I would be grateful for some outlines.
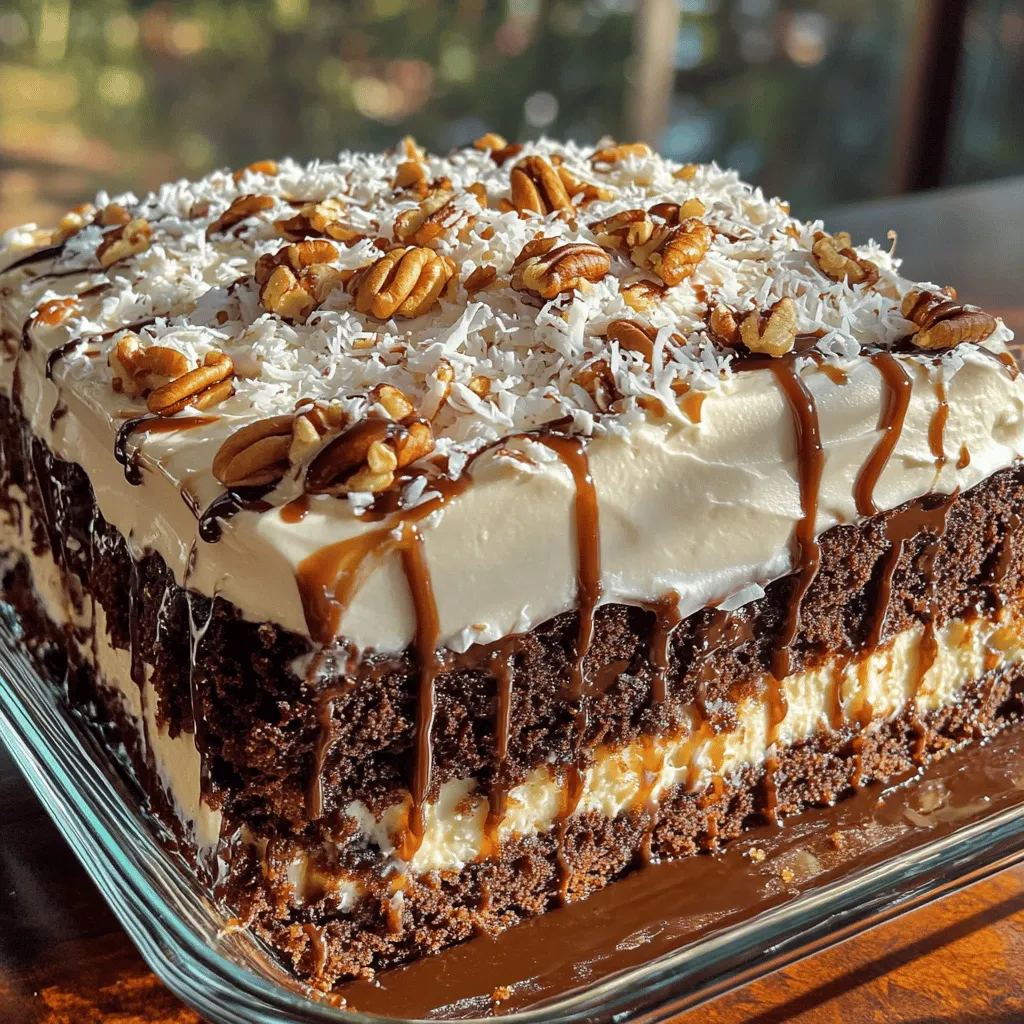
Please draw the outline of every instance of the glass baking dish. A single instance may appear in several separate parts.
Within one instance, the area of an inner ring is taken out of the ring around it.
[[[19,641],[20,627],[7,606],[0,606],[0,737],[46,809],[152,969],[172,991],[212,1024],[285,1024],[398,1020],[342,1009],[336,1000],[307,990],[202,890],[181,859],[158,840],[159,825],[140,808],[139,794],[88,725],[69,708],[62,692],[42,679]],[[718,923],[691,940],[682,934],[677,948],[616,974],[593,972],[578,988],[539,1004],[509,1010],[507,1018],[519,1022],[659,1021],[1024,859],[1024,766],[991,798],[973,804],[970,814],[931,820],[890,855],[878,850],[820,882],[776,896],[765,909],[741,921]],[[1001,764],[1017,765],[1016,738],[1012,732],[1003,734]],[[463,1004],[457,1018],[479,1020]],[[984,749],[971,751],[972,763],[987,756]]]

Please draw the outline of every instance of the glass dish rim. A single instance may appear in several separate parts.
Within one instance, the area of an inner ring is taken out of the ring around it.
[[[43,680],[19,642],[20,626],[5,605],[0,616],[0,738],[45,809],[154,973],[185,1003],[216,1024],[408,1024],[407,1019],[376,1016],[323,1003],[279,967],[281,983],[233,959],[202,936],[193,917],[221,912],[199,894],[197,883],[157,839],[143,812],[131,804],[88,724],[71,712],[55,687]],[[1024,815],[1016,804],[969,823],[955,831],[807,891],[744,922],[716,930],[661,957],[503,1017],[516,1024],[568,1024],[605,1019],[658,1021],[690,1008],[914,908],[1024,860]],[[470,1024],[494,1018],[463,1018]],[[257,959],[266,967],[266,953]]]

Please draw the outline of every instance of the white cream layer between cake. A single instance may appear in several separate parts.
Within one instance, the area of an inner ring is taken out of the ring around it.
[[[936,633],[935,660],[921,673],[923,627],[908,628],[858,663],[827,663],[782,681],[787,714],[773,731],[768,698],[748,697],[738,704],[736,729],[715,736],[699,728],[618,747],[599,747],[585,775],[582,795],[575,813],[594,812],[612,818],[648,801],[656,803],[682,785],[701,791],[717,774],[726,779],[748,766],[762,764],[772,749],[791,745],[829,731],[838,688],[844,721],[857,722],[866,704],[873,710],[868,732],[900,713],[912,702],[922,714],[954,703],[965,684],[989,671],[1024,662],[1024,625],[1003,613],[992,619],[952,620]],[[111,646],[102,609],[87,599],[81,615],[75,615],[60,571],[49,554],[32,553],[29,509],[23,504],[20,530],[11,522],[0,523],[0,546],[27,558],[36,591],[48,616],[58,625],[70,622],[97,634],[78,646],[80,656],[95,667],[101,683],[120,695],[123,710],[136,724],[163,787],[201,856],[213,857],[221,840],[222,815],[205,804],[200,793],[200,756],[189,732],[173,738],[156,721],[155,692],[148,682],[141,688],[131,679],[129,652]],[[471,778],[443,783],[437,799],[424,805],[424,839],[411,860],[401,860],[396,844],[408,817],[408,799],[376,815],[358,800],[345,807],[365,841],[387,856],[386,869],[414,873],[460,868],[476,860],[487,847],[486,824],[488,801]],[[543,833],[563,815],[565,786],[557,771],[547,766],[533,770],[525,782],[509,790],[506,816],[496,832],[499,839]],[[343,909],[358,896],[358,883],[333,876],[314,879],[317,887],[336,886]],[[289,867],[289,877],[299,889],[311,880],[302,856]],[[262,843],[245,833],[242,842]]]

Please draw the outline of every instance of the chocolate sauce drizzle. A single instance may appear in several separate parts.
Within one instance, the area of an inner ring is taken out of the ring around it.
[[[889,610],[893,578],[907,542],[921,533],[929,533],[932,538],[923,554],[925,576],[934,587],[934,565],[945,530],[949,510],[958,492],[947,495],[927,495],[892,513],[886,521],[884,527],[888,547],[882,559],[874,604],[875,612],[862,645],[863,650],[871,652],[878,646],[884,636]],[[926,604],[930,606],[935,600],[930,592],[926,597]],[[931,613],[929,608],[924,610],[930,628]]]
[[[873,497],[875,488],[900,438],[912,391],[912,380],[897,359],[887,351],[871,355],[871,361],[881,374],[887,388],[878,428],[884,433],[860,471],[855,483],[854,494],[858,513],[863,516],[876,515],[878,510]]]
[[[198,517],[198,534],[205,543],[216,543],[222,538],[222,523],[242,511],[250,511],[260,513],[268,511],[274,506],[263,498],[271,491],[275,485],[264,485],[253,487],[238,487],[227,491],[215,498]]]
[[[5,275],[15,270],[35,263],[57,258],[63,253],[67,239],[58,244],[38,249],[18,259],[4,267],[0,272],[0,276]]]
[[[679,610],[679,594],[671,592],[661,600],[648,606],[655,614],[650,638],[649,661],[652,667],[651,702],[653,707],[663,704],[667,698],[668,674],[670,668],[671,640],[673,631],[682,620]]]

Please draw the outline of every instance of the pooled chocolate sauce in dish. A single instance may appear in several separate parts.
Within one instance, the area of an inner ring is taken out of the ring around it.
[[[1023,736],[1009,729],[983,745],[956,752],[890,784],[867,786],[834,806],[807,811],[780,827],[766,826],[749,831],[721,852],[645,866],[587,898],[528,920],[493,938],[484,936],[365,981],[354,982],[337,990],[350,1009],[387,1016],[451,1020],[501,1014],[538,1005],[668,954],[697,939],[752,918],[801,894],[948,834],[991,813],[1024,804]]]

